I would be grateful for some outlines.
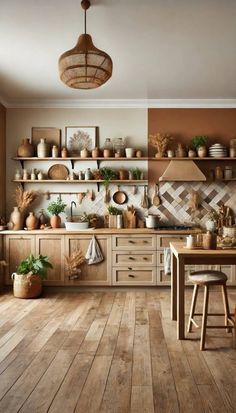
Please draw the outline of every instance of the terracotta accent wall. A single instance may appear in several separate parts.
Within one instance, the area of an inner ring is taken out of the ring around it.
[[[236,137],[236,109],[148,109],[148,134],[153,134],[157,132],[170,133],[175,139],[175,144],[181,142],[188,145],[192,137],[196,135],[207,135],[210,143],[222,142],[229,146],[230,139]],[[160,193],[162,200],[162,204],[159,208],[152,207],[150,213],[157,213],[161,216],[162,220],[175,223],[192,222],[191,212],[188,206],[189,198],[191,190],[197,190],[199,194],[201,206],[194,219],[203,225],[208,211],[212,208],[217,209],[220,205],[223,202],[230,206],[236,215],[236,182],[231,182],[195,183],[174,182],[160,183]],[[167,166],[168,162],[155,162],[149,161],[148,174],[150,183],[156,182]],[[234,169],[234,176],[236,176],[236,161],[233,162],[206,161],[197,163],[205,174],[211,167],[213,170],[216,165],[232,165]],[[155,150],[149,144],[149,156],[154,156]]]
[[[5,179],[6,173],[5,175],[6,163],[6,109],[0,102],[0,216],[4,216],[5,214]]]

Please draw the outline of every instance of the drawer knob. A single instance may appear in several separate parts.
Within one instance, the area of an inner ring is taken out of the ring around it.
[[[128,240],[129,243],[134,244],[136,242],[133,240]]]
[[[132,270],[132,268],[130,267],[128,267],[128,270]]]
[[[131,256],[127,258],[129,258],[129,260],[135,260],[135,258]]]
[[[135,277],[133,274],[129,274],[128,277],[132,278],[136,278]]]
[[[144,242],[145,244],[149,242],[147,240],[143,240],[143,244]]]
[[[143,257],[143,260],[147,260],[147,257]]]

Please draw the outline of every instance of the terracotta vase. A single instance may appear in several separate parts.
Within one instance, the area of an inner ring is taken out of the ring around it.
[[[34,230],[38,228],[38,219],[34,214],[34,212],[30,212],[28,217],[26,219],[26,226],[28,230]]]
[[[59,215],[52,215],[51,220],[50,218],[50,223],[52,228],[60,228],[61,224],[61,219]]]
[[[24,227],[24,217],[22,213],[19,209],[18,207],[13,207],[13,211],[10,216],[10,221],[11,229],[14,230],[22,230]]]
[[[33,157],[34,155],[34,148],[32,144],[31,144],[29,139],[27,138],[23,138],[22,141],[21,145],[18,147],[17,152],[17,156],[20,157]]]

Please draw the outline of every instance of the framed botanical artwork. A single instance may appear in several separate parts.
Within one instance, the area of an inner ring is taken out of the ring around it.
[[[61,129],[54,127],[32,127],[31,138],[31,143],[36,147],[38,143],[39,143],[41,138],[45,138],[47,143],[51,146],[55,145],[59,147],[59,151],[61,147]]]
[[[66,127],[65,139],[65,143],[71,157],[72,156],[79,156],[82,149],[86,149],[90,151],[95,147],[97,146],[97,127],[85,126],[76,126],[72,127]]]

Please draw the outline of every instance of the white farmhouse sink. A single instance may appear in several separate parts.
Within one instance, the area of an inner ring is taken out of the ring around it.
[[[65,224],[66,230],[71,231],[83,230],[88,229],[89,223],[87,222],[65,222]]]

